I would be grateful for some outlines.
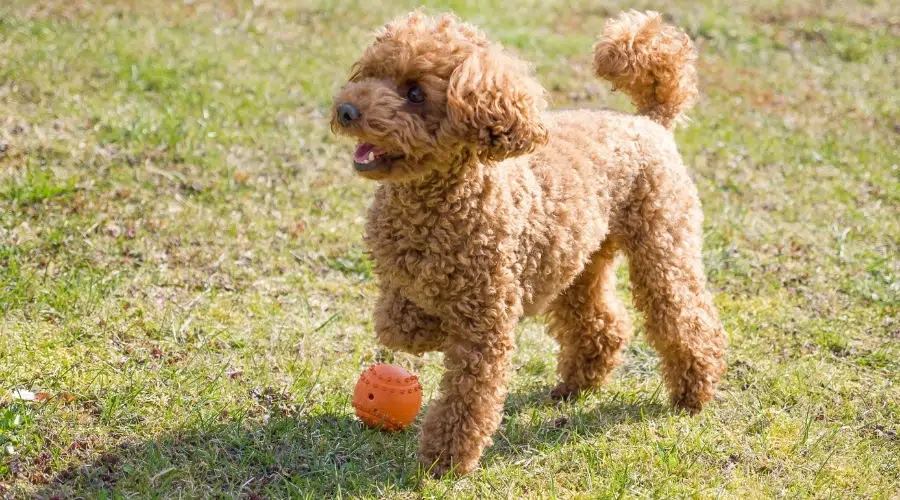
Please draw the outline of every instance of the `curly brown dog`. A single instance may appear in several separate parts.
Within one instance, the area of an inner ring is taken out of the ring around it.
[[[501,420],[517,322],[524,316],[548,313],[550,334],[561,344],[557,369],[562,380],[551,394],[560,399],[600,385],[618,362],[619,352],[632,335],[631,321],[615,293],[616,254],[621,249],[628,256],[636,306],[646,317],[646,336],[658,353],[672,404],[694,413],[711,400],[724,369],[725,335],[706,287],[701,257],[702,212],[697,193],[676,148],[671,129],[697,95],[693,44],[685,33],[662,22],[659,14],[630,12],[608,22],[603,38],[595,46],[595,72],[631,96],[640,116],[605,110],[545,112],[545,90],[530,76],[524,64],[470,26],[449,15],[433,19],[415,11],[386,25],[353,68],[348,83],[335,95],[332,128],[361,142],[354,153],[354,168],[363,177],[380,181],[368,217],[366,240],[379,277],[380,292],[375,313],[375,331],[381,343],[390,348],[418,354],[435,349],[445,352],[446,372],[440,384],[441,398],[430,406],[421,431],[419,461],[435,475],[473,470]]]

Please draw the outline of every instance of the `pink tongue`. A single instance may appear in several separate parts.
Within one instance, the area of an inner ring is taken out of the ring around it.
[[[370,152],[374,152],[375,158],[385,153],[378,149],[374,144],[368,143],[360,143],[357,147],[354,153],[354,159],[357,163],[361,163],[365,162],[368,158]]]

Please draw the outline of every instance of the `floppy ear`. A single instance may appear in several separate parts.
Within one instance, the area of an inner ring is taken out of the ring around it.
[[[523,63],[504,53],[497,47],[476,48],[463,63],[454,70],[449,82],[447,107],[451,126],[459,137],[473,145],[480,159],[495,161],[529,152],[547,141],[547,131],[541,119],[541,112],[546,105],[544,88],[528,75],[527,69]]]

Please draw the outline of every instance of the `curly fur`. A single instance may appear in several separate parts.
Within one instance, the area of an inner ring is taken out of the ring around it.
[[[659,13],[630,11],[608,21],[604,31],[604,36],[595,46],[595,72],[600,77],[610,80],[616,88],[621,88],[631,97],[640,114],[645,115],[669,128],[673,128],[676,120],[681,114],[692,106],[698,94],[696,84],[695,53],[692,41],[685,33],[673,26],[664,24]]]
[[[699,199],[668,129],[696,94],[690,42],[679,30],[660,24],[658,13],[626,14],[608,24],[604,37],[595,48],[597,73],[632,94],[642,117],[607,110],[544,112],[546,94],[520,61],[485,39],[478,30],[447,15],[433,19],[416,11],[387,25],[354,66],[349,81],[335,96],[333,130],[376,145],[388,155],[358,173],[380,181],[369,211],[365,239],[379,278],[380,294],[375,312],[375,333],[384,346],[417,354],[434,349],[444,351],[446,372],[440,383],[441,397],[430,406],[420,433],[420,462],[435,474],[472,471],[500,422],[516,325],[523,316],[549,314],[549,332],[560,343],[559,384],[551,394],[564,398],[599,386],[618,363],[618,353],[631,337],[632,325],[615,292],[616,255],[621,251],[629,257],[635,304],[645,315],[647,340],[658,351],[671,402],[694,413],[711,400],[724,369],[725,335],[706,287],[701,258],[702,215]],[[336,109],[347,102],[359,108],[360,116],[351,123],[339,123]],[[405,98],[412,86],[418,86],[427,98],[419,104]]]

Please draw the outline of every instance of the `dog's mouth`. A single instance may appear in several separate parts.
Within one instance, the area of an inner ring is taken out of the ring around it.
[[[393,162],[403,157],[402,154],[391,153],[383,150],[371,143],[365,142],[359,144],[354,152],[354,167],[357,171],[364,172],[369,172],[384,167],[388,166]]]

